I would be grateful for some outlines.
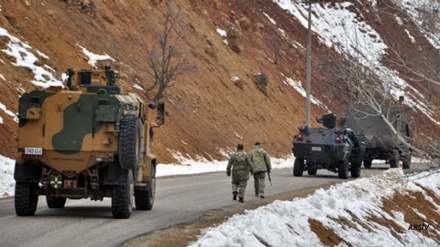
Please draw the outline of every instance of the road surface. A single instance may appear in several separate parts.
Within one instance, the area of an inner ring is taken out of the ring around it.
[[[231,200],[231,179],[222,172],[215,173],[157,178],[157,185],[156,200],[152,211],[140,211],[134,210],[130,219],[112,219],[110,198],[97,202],[87,199],[67,201],[65,208],[61,209],[50,209],[46,207],[45,197],[40,196],[36,214],[32,217],[19,217],[15,215],[13,198],[0,199],[0,246],[8,247],[31,246],[68,246],[118,246],[131,239],[143,234],[178,224],[195,220],[204,212],[238,203]],[[276,169],[272,171],[273,186],[266,182],[266,197],[315,186],[322,186],[350,180],[342,180],[337,178],[337,174],[323,170],[318,170],[317,176],[308,176],[306,171],[303,177],[293,177],[291,169]],[[245,201],[260,200],[254,196],[253,185],[253,179],[251,178],[248,183]],[[360,177],[366,177],[384,171],[384,167],[373,169],[363,169]]]

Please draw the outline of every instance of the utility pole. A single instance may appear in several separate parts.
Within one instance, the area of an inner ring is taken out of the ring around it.
[[[326,2],[323,0],[305,0],[304,3],[308,4],[308,30],[307,51],[307,61],[306,82],[306,126],[310,127],[310,120],[311,114],[310,109],[311,105],[310,101],[311,95],[311,48],[312,50],[311,43],[311,37],[312,39],[311,31],[312,17],[311,12],[312,3]]]
[[[311,24],[312,20],[311,11],[312,2],[308,0],[308,30],[307,51],[307,61],[306,82],[306,126],[310,128],[310,114],[311,116],[310,109],[311,79]]]

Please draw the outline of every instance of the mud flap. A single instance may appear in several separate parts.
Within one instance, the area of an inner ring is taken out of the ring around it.
[[[103,181],[104,185],[123,185],[127,183],[128,173],[131,170],[122,169],[118,163],[109,163],[103,170]]]
[[[14,172],[14,178],[16,182],[38,182],[40,178],[40,174],[41,172],[40,167],[30,162],[26,162],[22,163],[16,162]]]

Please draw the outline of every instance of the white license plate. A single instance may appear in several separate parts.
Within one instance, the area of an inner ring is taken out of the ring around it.
[[[24,150],[24,154],[29,155],[42,155],[43,151],[42,148],[26,147]]]
[[[312,151],[321,151],[321,147],[312,147]]]

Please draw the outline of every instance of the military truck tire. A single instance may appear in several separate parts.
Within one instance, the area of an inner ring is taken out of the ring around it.
[[[134,192],[133,184],[133,175],[131,169],[128,173],[127,183],[123,185],[114,185],[112,191],[111,205],[113,217],[119,219],[127,219],[131,216],[133,205],[133,190]]]
[[[317,169],[315,168],[311,168],[313,169],[308,169],[308,174],[311,175],[316,175],[317,173]]]
[[[391,168],[397,168],[399,163],[399,159],[397,158],[392,158],[394,159],[390,159],[389,162]]]
[[[304,159],[302,158],[296,158],[294,162],[293,173],[294,176],[302,176],[303,174],[304,163]]]
[[[128,115],[123,117],[121,121],[121,130],[119,136],[119,158],[120,164],[122,169],[126,169],[135,170],[139,164],[140,146],[140,124],[138,118],[134,115]]]
[[[349,171],[348,162],[344,160],[343,161],[339,161],[338,164],[338,177],[342,179],[347,179],[348,177],[348,169]]]
[[[403,169],[410,169],[411,165],[411,155],[407,156],[406,155],[403,159],[402,157]]]
[[[154,165],[151,165],[151,172],[150,170],[151,177],[151,181],[148,183],[147,190],[141,190],[139,189],[135,190],[135,201],[136,209],[139,210],[151,210],[153,207],[155,197],[156,185],[156,169]]]
[[[15,197],[14,195],[15,203],[15,207],[16,215],[19,216],[32,216],[35,214],[38,202],[38,197],[39,196],[34,193],[34,189],[36,189],[38,185],[37,183],[19,182],[17,182],[15,186]]]
[[[356,178],[360,177],[362,162],[364,159],[365,152],[365,148],[364,146],[360,146],[360,147],[356,156],[356,157],[353,162],[352,161],[350,167],[351,177]],[[371,168],[371,163],[370,166]]]
[[[364,159],[363,163],[365,168],[371,168],[372,162],[372,160],[368,159]]]
[[[46,196],[46,202],[48,207],[51,208],[64,208],[66,201],[67,198],[65,197],[60,197]]]

